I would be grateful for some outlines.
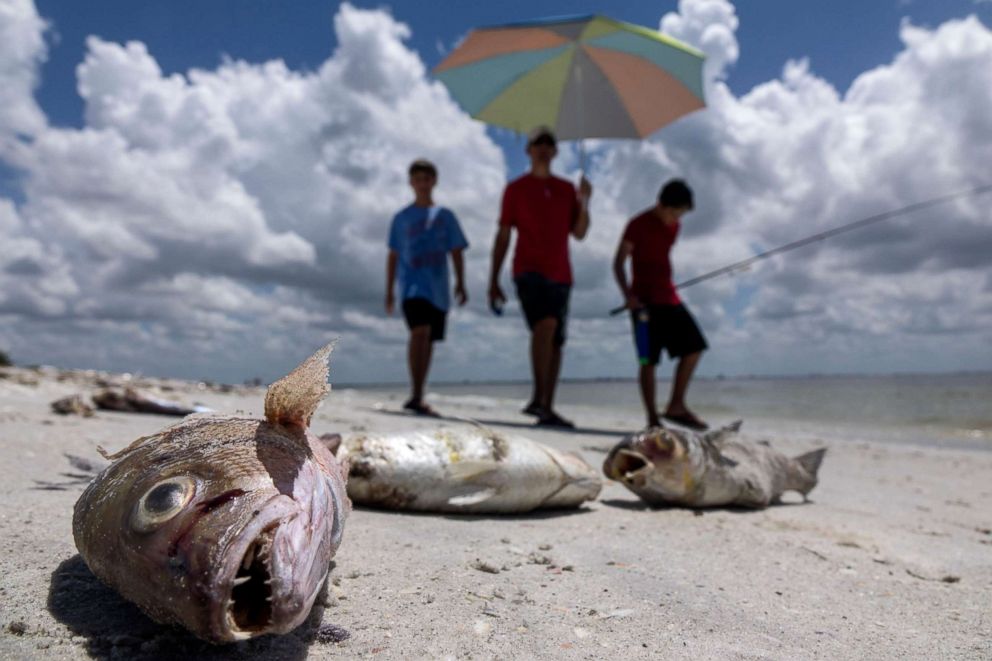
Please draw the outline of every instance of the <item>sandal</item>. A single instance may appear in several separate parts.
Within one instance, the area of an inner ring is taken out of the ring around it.
[[[530,401],[521,411],[522,414],[534,416],[540,418],[544,413],[544,409],[538,404],[534,401]]]
[[[695,431],[703,431],[708,430],[709,426],[690,412],[679,414],[663,414],[661,417],[665,420]]]
[[[541,415],[536,423],[536,426],[545,427],[554,427],[570,429],[574,429],[575,427],[574,423],[562,417],[555,412],[551,411],[552,412],[546,412]]]
[[[404,404],[403,408],[417,415],[432,417],[440,417],[440,414],[421,400],[415,400],[411,399]]]

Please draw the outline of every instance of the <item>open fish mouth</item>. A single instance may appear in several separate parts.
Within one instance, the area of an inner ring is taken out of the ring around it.
[[[226,615],[228,627],[236,639],[244,639],[266,632],[273,624],[273,590],[272,547],[278,525],[274,523],[262,531],[247,547],[233,579],[229,598],[226,605]]]
[[[621,480],[626,482],[633,481],[639,473],[650,467],[650,463],[644,455],[633,451],[624,449],[618,452],[612,459],[612,478]]]

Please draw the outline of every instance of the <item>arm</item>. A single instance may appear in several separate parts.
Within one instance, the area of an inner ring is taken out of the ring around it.
[[[488,296],[491,307],[505,303],[506,298],[499,285],[499,278],[501,269],[510,243],[511,227],[507,225],[500,225],[494,241],[491,262],[491,270]]]
[[[583,177],[579,185],[578,198],[578,213],[571,230],[572,235],[578,240],[582,240],[587,234],[590,222],[590,218],[588,208],[589,200],[592,193],[592,188],[589,181]]]
[[[454,293],[459,306],[464,306],[468,300],[468,296],[464,286],[464,264],[463,249],[459,248],[451,251],[451,258],[455,274],[455,284]]]
[[[631,254],[633,247],[633,243],[621,239],[614,258],[613,269],[616,281],[625,300],[627,309],[637,309],[643,306],[638,298],[631,292],[627,282],[625,267],[625,263],[627,259]]]
[[[386,277],[386,286],[385,309],[387,314],[390,315],[393,313],[394,305],[394,293],[393,293],[398,255],[396,251],[391,249],[388,254],[387,258]]]

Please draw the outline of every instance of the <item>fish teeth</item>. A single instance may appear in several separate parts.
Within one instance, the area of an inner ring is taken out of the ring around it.
[[[243,584],[249,581],[250,580],[250,576],[243,576],[245,577],[235,578],[233,581],[233,586],[238,586]]]
[[[246,552],[242,564],[242,569],[248,570],[254,560],[256,551],[256,547],[253,543]]]

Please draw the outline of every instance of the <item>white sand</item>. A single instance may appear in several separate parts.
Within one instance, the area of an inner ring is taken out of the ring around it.
[[[0,380],[0,463],[3,467],[0,514],[0,658],[158,658],[171,654],[188,658],[421,658],[811,658],[990,659],[992,651],[992,452],[879,445],[841,438],[822,439],[830,448],[810,504],[777,506],[759,512],[649,510],[621,486],[608,482],[599,500],[579,510],[506,517],[412,515],[357,508],[348,521],[325,607],[293,634],[214,649],[182,632],[152,623],[93,578],[77,556],[71,537],[71,512],[83,486],[63,452],[97,460],[96,445],[115,450],[174,421],[160,416],[98,412],[94,418],[54,416],[48,404],[58,397],[87,389],[43,374],[37,386],[18,383],[30,374],[16,369]],[[350,391],[331,394],[313,421],[314,432],[410,429],[432,425],[431,421],[375,410],[375,395]],[[505,427],[563,449],[577,449],[597,468],[619,434],[554,432]],[[223,412],[261,413],[263,391],[201,392],[184,385],[173,396],[203,402]],[[480,399],[444,403],[446,413],[525,425],[515,403]],[[580,410],[564,410],[585,428],[630,431],[641,422]],[[343,643],[315,640],[319,627],[331,624],[351,634]],[[774,446],[798,454],[814,444],[775,437]],[[501,570],[495,574],[472,568],[478,559]],[[753,437],[768,437],[764,429],[744,429]],[[40,489],[41,483],[63,483],[62,489]],[[397,410],[399,400],[383,402]]]

